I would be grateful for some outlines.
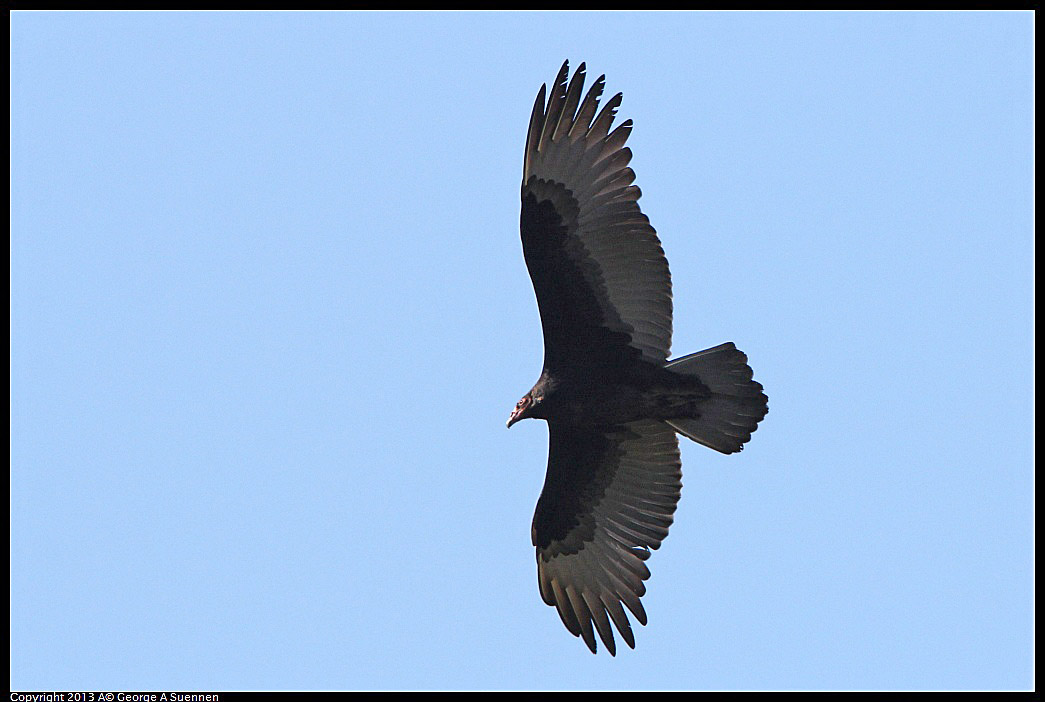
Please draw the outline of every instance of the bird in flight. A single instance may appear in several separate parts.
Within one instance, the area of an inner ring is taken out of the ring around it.
[[[768,400],[742,353],[730,342],[669,361],[673,314],[670,272],[659,238],[637,204],[640,194],[625,143],[633,126],[630,119],[609,131],[622,98],[619,92],[598,109],[606,78],[601,75],[582,98],[586,67],[582,62],[570,81],[568,62],[564,62],[550,91],[542,85],[534,104],[525,145],[520,226],[524,257],[538,302],[545,347],[544,367],[535,385],[516,404],[507,426],[527,418],[546,419],[549,429],[548,471],[532,524],[540,593],[545,604],[555,607],[566,628],[596,653],[596,631],[611,655],[616,653],[612,623],[629,647],[634,648],[634,637],[625,608],[644,626],[648,620],[640,600],[650,573],[645,562],[666,537],[681,493],[681,462],[676,433],[724,454],[739,452],[768,410]]]

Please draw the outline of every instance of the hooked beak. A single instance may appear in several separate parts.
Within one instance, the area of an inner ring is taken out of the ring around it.
[[[507,428],[510,428],[511,426],[525,417],[525,408],[520,408],[516,407],[513,411],[506,425]]]
[[[522,398],[515,406],[509,419],[506,426],[509,428],[514,424],[520,420],[531,416],[530,411],[534,404],[531,397],[528,395]]]

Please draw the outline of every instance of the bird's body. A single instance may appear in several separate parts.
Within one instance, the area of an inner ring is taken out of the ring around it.
[[[545,370],[532,391],[543,398],[531,417],[584,426],[599,426],[621,424],[641,419],[653,418],[662,420],[691,416],[699,410],[700,402],[708,397],[709,391],[696,377],[680,375],[642,360],[620,367],[594,367],[591,372],[581,375]]]
[[[545,419],[549,426],[548,472],[532,525],[542,599],[556,608],[565,626],[594,652],[596,631],[612,654],[616,652],[611,623],[631,647],[635,642],[624,607],[643,625],[647,619],[640,601],[649,573],[644,562],[666,536],[681,492],[681,467],[676,432],[723,453],[739,452],[767,411],[767,399],[746,363],[746,356],[730,342],[668,362],[672,329],[671,278],[660,241],[638,206],[639,191],[628,163],[632,153],[624,144],[632,126],[629,120],[609,132],[621,95],[617,94],[596,114],[605,79],[600,77],[582,100],[584,64],[567,84],[568,64],[563,64],[548,100],[543,85],[531,116],[525,155],[520,225],[524,256],[537,297],[545,343],[544,367],[536,384],[517,404],[507,426],[525,418]]]

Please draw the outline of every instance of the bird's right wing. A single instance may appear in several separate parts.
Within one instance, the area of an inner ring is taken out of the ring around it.
[[[592,652],[596,652],[596,630],[611,654],[616,654],[611,620],[629,646],[634,648],[634,637],[622,603],[643,626],[647,618],[639,598],[645,593],[644,581],[651,575],[644,562],[667,535],[681,492],[681,462],[675,430],[657,420],[645,420],[614,427],[577,427],[549,421],[550,446],[547,476],[533,519],[532,538],[536,551],[540,591],[544,602],[556,608],[568,631],[583,638]]]
[[[605,77],[600,77],[581,100],[585,69],[582,63],[567,86],[568,64],[564,63],[546,101],[546,86],[542,86],[532,112],[526,143],[522,189],[521,233],[525,259],[536,293],[544,331],[546,368],[589,364],[608,365],[641,358],[659,364],[668,359],[672,330],[671,280],[668,265],[655,231],[637,204],[641,191],[632,184],[636,175],[628,165],[632,152],[624,145],[632,129],[630,120],[609,131],[622,97],[618,93],[598,112]]]

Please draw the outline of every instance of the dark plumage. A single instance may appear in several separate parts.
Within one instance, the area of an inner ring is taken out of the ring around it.
[[[740,451],[769,409],[760,384],[754,381],[745,355],[730,342],[668,362],[672,330],[671,278],[661,243],[637,204],[640,194],[625,143],[632,127],[630,119],[609,131],[622,96],[617,94],[597,110],[605,79],[601,75],[582,99],[585,68],[583,63],[568,83],[568,63],[564,63],[546,101],[547,86],[542,86],[532,111],[526,143],[522,189],[521,234],[525,260],[535,288],[545,341],[544,368],[536,384],[516,405],[507,426],[527,417],[548,421],[550,442],[547,476],[532,525],[542,599],[556,608],[566,628],[596,652],[596,631],[612,655],[616,652],[611,622],[631,648],[635,643],[625,608],[644,626],[647,619],[640,600],[649,574],[645,561],[667,535],[681,492],[681,465],[676,432],[725,454]]]

